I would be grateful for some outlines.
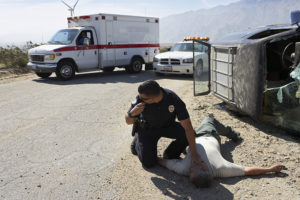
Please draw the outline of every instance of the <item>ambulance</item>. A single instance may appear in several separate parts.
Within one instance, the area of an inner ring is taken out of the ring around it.
[[[197,67],[195,72],[199,77],[201,73],[209,71],[207,70],[209,69],[202,64],[206,63],[208,59],[207,53],[208,49],[205,45],[200,44],[196,43],[193,51],[193,38],[201,41],[208,42],[210,37],[185,37],[183,41],[176,43],[168,52],[160,53],[154,57],[153,68],[154,72],[159,76],[165,74],[186,74],[193,75],[194,71],[193,66],[193,55],[195,54],[194,59],[195,57],[195,62]]]
[[[141,71],[144,63],[146,69],[151,69],[154,56],[159,53],[159,19],[152,17],[144,17],[108,14],[95,14],[90,15],[67,18],[68,22],[68,28],[60,30],[53,36],[47,44],[30,49],[28,53],[29,61],[27,66],[35,72],[40,78],[48,78],[54,71],[57,77],[63,80],[67,80],[71,79],[75,76],[75,72],[83,72],[99,70],[106,72],[112,72],[116,67],[123,68],[130,73],[137,73]]]

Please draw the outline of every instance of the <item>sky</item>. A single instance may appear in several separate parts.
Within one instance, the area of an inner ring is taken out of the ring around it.
[[[36,43],[45,43],[60,29],[67,27],[67,19],[70,15],[70,12],[66,6],[59,0],[0,0],[0,25],[1,29],[0,34],[0,46],[12,45],[16,45],[20,46],[29,41]],[[75,9],[75,16],[102,13],[108,13],[129,15],[146,16],[157,17],[162,18],[174,14],[182,13],[193,10],[206,9],[221,5],[226,5],[239,0],[236,0],[162,0],[95,0],[79,0],[79,1]],[[77,0],[63,0],[68,4],[72,6],[76,3]]]

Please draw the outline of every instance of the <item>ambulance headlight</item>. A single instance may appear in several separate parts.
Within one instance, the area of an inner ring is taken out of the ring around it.
[[[186,58],[188,59],[183,59],[183,63],[193,63],[193,58]]]
[[[156,57],[155,56],[153,62],[159,62],[159,59]]]
[[[55,54],[47,54],[49,55],[45,55],[44,58],[45,62],[47,60],[54,60],[55,58]]]

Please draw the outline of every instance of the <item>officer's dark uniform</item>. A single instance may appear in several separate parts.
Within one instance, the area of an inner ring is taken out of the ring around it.
[[[172,91],[164,88],[160,88],[163,92],[163,99],[158,103],[146,104],[144,109],[142,113],[137,117],[140,119],[145,120],[145,124],[141,127],[139,127],[136,145],[135,147],[139,158],[142,163],[144,167],[151,167],[155,165],[157,161],[157,143],[160,137],[165,137],[175,139],[167,148],[164,153],[169,158],[178,158],[188,145],[188,143],[184,129],[179,122],[175,122],[176,116],[180,120],[184,120],[190,118],[184,102]],[[143,101],[139,98],[139,94],[133,102],[129,110],[130,111],[135,106]]]

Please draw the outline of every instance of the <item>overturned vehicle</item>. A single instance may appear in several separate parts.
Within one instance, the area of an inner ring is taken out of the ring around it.
[[[209,68],[208,73],[194,74],[194,95],[203,95],[211,92],[216,96],[222,99],[228,106],[257,120],[262,120],[283,128],[296,135],[300,136],[300,26],[294,26],[268,26],[247,32],[229,35],[220,40],[210,44],[200,41],[194,40],[194,43],[199,43],[209,47],[208,57],[211,59],[206,63],[202,63]],[[196,68],[196,62],[193,67]]]

